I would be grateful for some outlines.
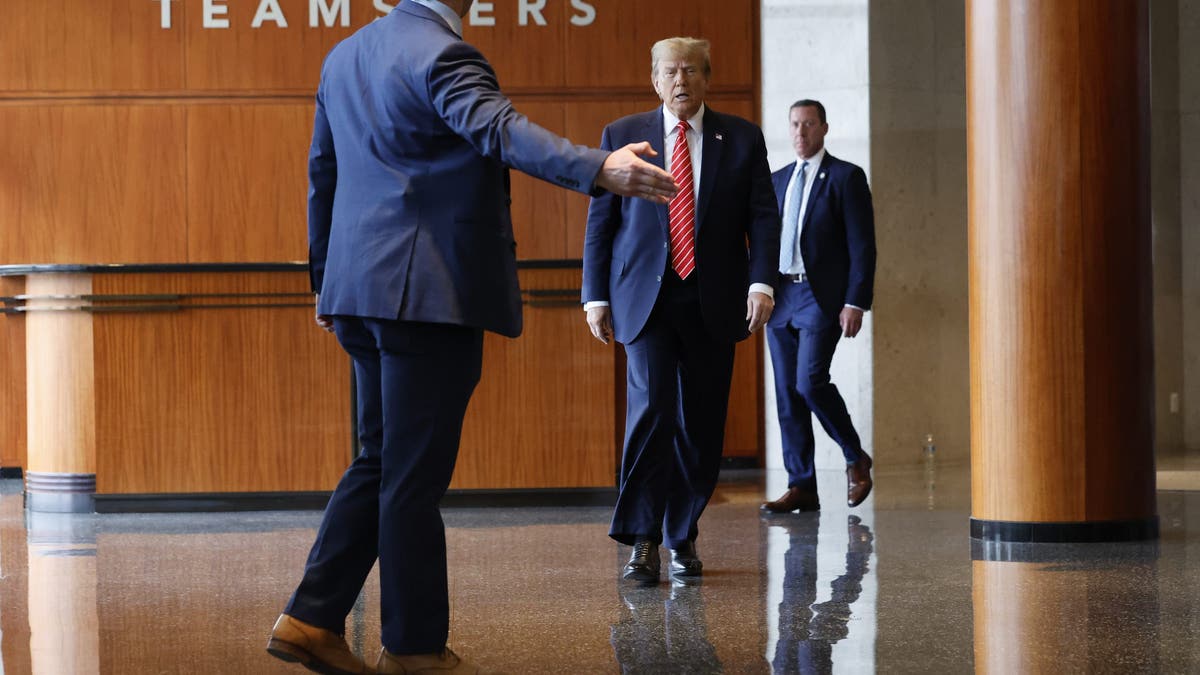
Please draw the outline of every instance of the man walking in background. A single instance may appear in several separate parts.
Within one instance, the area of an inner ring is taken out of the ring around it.
[[[853,338],[861,330],[863,313],[871,307],[876,254],[872,202],[864,171],[857,166],[836,158],[825,150],[824,139],[828,131],[825,108],[819,101],[804,99],[792,104],[789,113],[790,134],[798,160],[771,175],[783,219],[776,308],[766,330],[771,355],[788,488],[785,495],[761,505],[765,512],[819,511],[814,458],[815,448],[812,415],[841,448],[847,464],[847,503],[858,506],[872,490],[871,459],[865,452],[840,394],[830,378],[830,365],[840,338]]]

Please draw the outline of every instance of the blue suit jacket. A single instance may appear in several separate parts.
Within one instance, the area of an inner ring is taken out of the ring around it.
[[[337,45],[325,60],[318,90],[309,169],[309,257],[313,290],[320,293],[318,313],[465,325],[516,337],[521,332],[521,308],[509,204],[507,166],[577,191],[589,192],[608,153],[573,145],[525,119],[499,90],[494,71],[479,51],[462,41],[434,11],[407,1]]]
[[[715,112],[707,105],[703,119],[704,138],[699,191],[696,207],[696,259],[701,309],[706,328],[715,339],[737,341],[747,336],[746,298],[750,283],[774,284],[777,280],[780,221],[771,186],[764,139],[759,127],[741,118]],[[625,344],[640,334],[660,293],[663,273],[668,273],[668,207],[637,198],[624,198],[607,193],[593,198],[589,209],[584,249],[583,301],[609,301],[615,339]],[[662,167],[665,163],[663,113],[661,108],[619,119],[605,128],[600,146],[606,149],[648,140],[659,155],[651,161]]]
[[[823,313],[836,320],[845,304],[849,304],[867,310],[871,308],[876,255],[872,201],[864,171],[858,166],[836,158],[827,152],[825,158],[813,176],[814,181],[802,225],[800,246],[806,274],[813,294]],[[790,177],[795,167],[795,161],[771,175],[781,214]],[[783,311],[772,315],[771,324],[777,325],[788,320]]]

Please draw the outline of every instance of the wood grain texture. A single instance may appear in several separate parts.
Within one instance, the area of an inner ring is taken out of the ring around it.
[[[5,148],[6,158],[0,165],[0,221],[5,223],[5,236],[0,239],[0,263],[157,262],[186,260],[184,208],[185,167],[183,153],[185,112],[177,107],[146,105],[32,105],[28,106],[0,106],[0,147]]]
[[[380,15],[373,7],[372,0],[351,0],[347,3],[350,26],[342,27],[338,13],[332,26],[328,26],[321,14],[317,13],[318,29],[310,26],[309,0],[280,0],[278,4],[287,27],[280,27],[276,21],[265,21],[256,29],[253,25],[259,2],[234,2],[220,3],[229,10],[219,19],[228,19],[228,28],[203,28],[203,13],[198,2],[189,2],[175,12],[184,19],[181,28],[175,29],[175,40],[185,43],[186,63],[186,89],[191,90],[289,90],[315,91],[324,57],[334,45]],[[327,2],[326,6],[339,6],[341,3]]]
[[[178,312],[98,314],[95,318],[97,408],[97,491],[104,494],[331,490],[350,459],[349,361],[332,336],[313,326],[311,307],[187,310]],[[303,273],[244,273],[240,274],[97,275],[96,294],[153,293],[307,292],[307,276]]]
[[[93,364],[93,322],[90,313],[71,311],[35,311],[26,316],[26,371],[28,472],[96,473],[96,395]],[[26,293],[33,297],[25,303],[30,309],[48,309],[79,304],[77,300],[59,297],[87,295],[92,290],[90,274],[43,274],[26,279]]]
[[[15,314],[0,315],[0,468],[25,467],[27,442],[26,419],[25,319],[23,315]],[[0,296],[12,297],[23,293],[25,288],[24,277],[0,277]]]
[[[566,212],[568,196],[576,194],[513,169],[510,173],[512,203],[510,209],[517,248],[517,256],[521,259],[553,259],[576,258],[582,256],[582,248],[572,253],[568,245],[570,233]],[[532,121],[557,134],[564,135],[564,105],[556,102],[529,102],[521,104],[517,108]]]
[[[14,2],[4,4],[4,21],[0,22],[0,95],[34,92],[117,90],[132,91],[184,88],[184,63],[183,44],[178,34],[160,29],[160,3],[151,1],[89,0],[85,2]]]
[[[187,262],[263,262],[307,259],[306,219],[307,159],[312,130],[313,105],[296,103],[260,104],[188,105],[187,109]]]
[[[760,334],[756,334],[737,344],[729,401],[724,444],[724,457],[760,459],[765,448],[762,387],[763,357],[762,339]]]
[[[555,306],[526,306],[524,334],[515,341],[488,333],[485,340],[482,377],[468,409],[452,489],[557,487],[612,487],[615,483],[613,411],[615,392],[612,346],[602,345],[590,335],[579,302],[580,270],[524,270],[521,275],[523,289],[567,289]]]
[[[1152,398],[1145,381],[1150,372],[1149,305],[1148,201],[1141,196],[1147,140],[1141,101],[1148,100],[1144,84],[1132,75],[1144,55],[1131,46],[1143,43],[1136,5],[1117,11],[1118,3],[972,1],[967,4],[970,330],[972,413],[973,515],[979,519],[1042,522],[1069,522],[1147,517],[1153,513],[1152,438],[1143,413]],[[1111,134],[1115,128],[1128,130],[1125,161],[1111,162]],[[1105,65],[1107,58],[1131,60],[1130,66]],[[1119,56],[1099,54],[1117,44]]]
[[[567,81],[574,87],[650,87],[650,47],[658,40],[674,36],[689,36],[708,39],[711,43],[713,81],[728,85],[740,84],[750,88],[754,81],[754,62],[758,59],[755,22],[758,2],[726,2],[706,4],[703,12],[683,1],[645,2],[637,0],[611,0],[597,4],[598,13],[590,30],[568,31],[566,35]]]

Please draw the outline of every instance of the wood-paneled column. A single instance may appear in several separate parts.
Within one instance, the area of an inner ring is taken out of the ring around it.
[[[68,512],[93,512],[96,481],[95,389],[92,314],[79,309],[92,292],[91,274],[45,274],[28,276],[26,280],[26,310],[27,437],[26,506],[33,511]]]
[[[967,65],[973,538],[1007,541],[1075,541],[1153,538],[1158,535],[1154,496],[1151,232],[1149,214],[1149,131],[1148,6],[1145,0],[967,0]]]

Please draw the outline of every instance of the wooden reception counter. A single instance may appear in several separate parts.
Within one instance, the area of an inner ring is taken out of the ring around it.
[[[27,506],[37,511],[152,510],[168,508],[292,507],[318,505],[338,479],[354,453],[350,362],[332,336],[314,327],[306,266],[299,263],[236,264],[48,265],[1,266],[0,371],[0,465],[25,469]],[[591,339],[579,310],[579,261],[535,261],[521,265],[526,331],[518,341],[487,335],[483,377],[469,408],[453,490],[612,495],[623,426],[624,365],[619,351]],[[755,460],[761,446],[760,341],[750,339],[740,346],[727,435],[727,455]]]

